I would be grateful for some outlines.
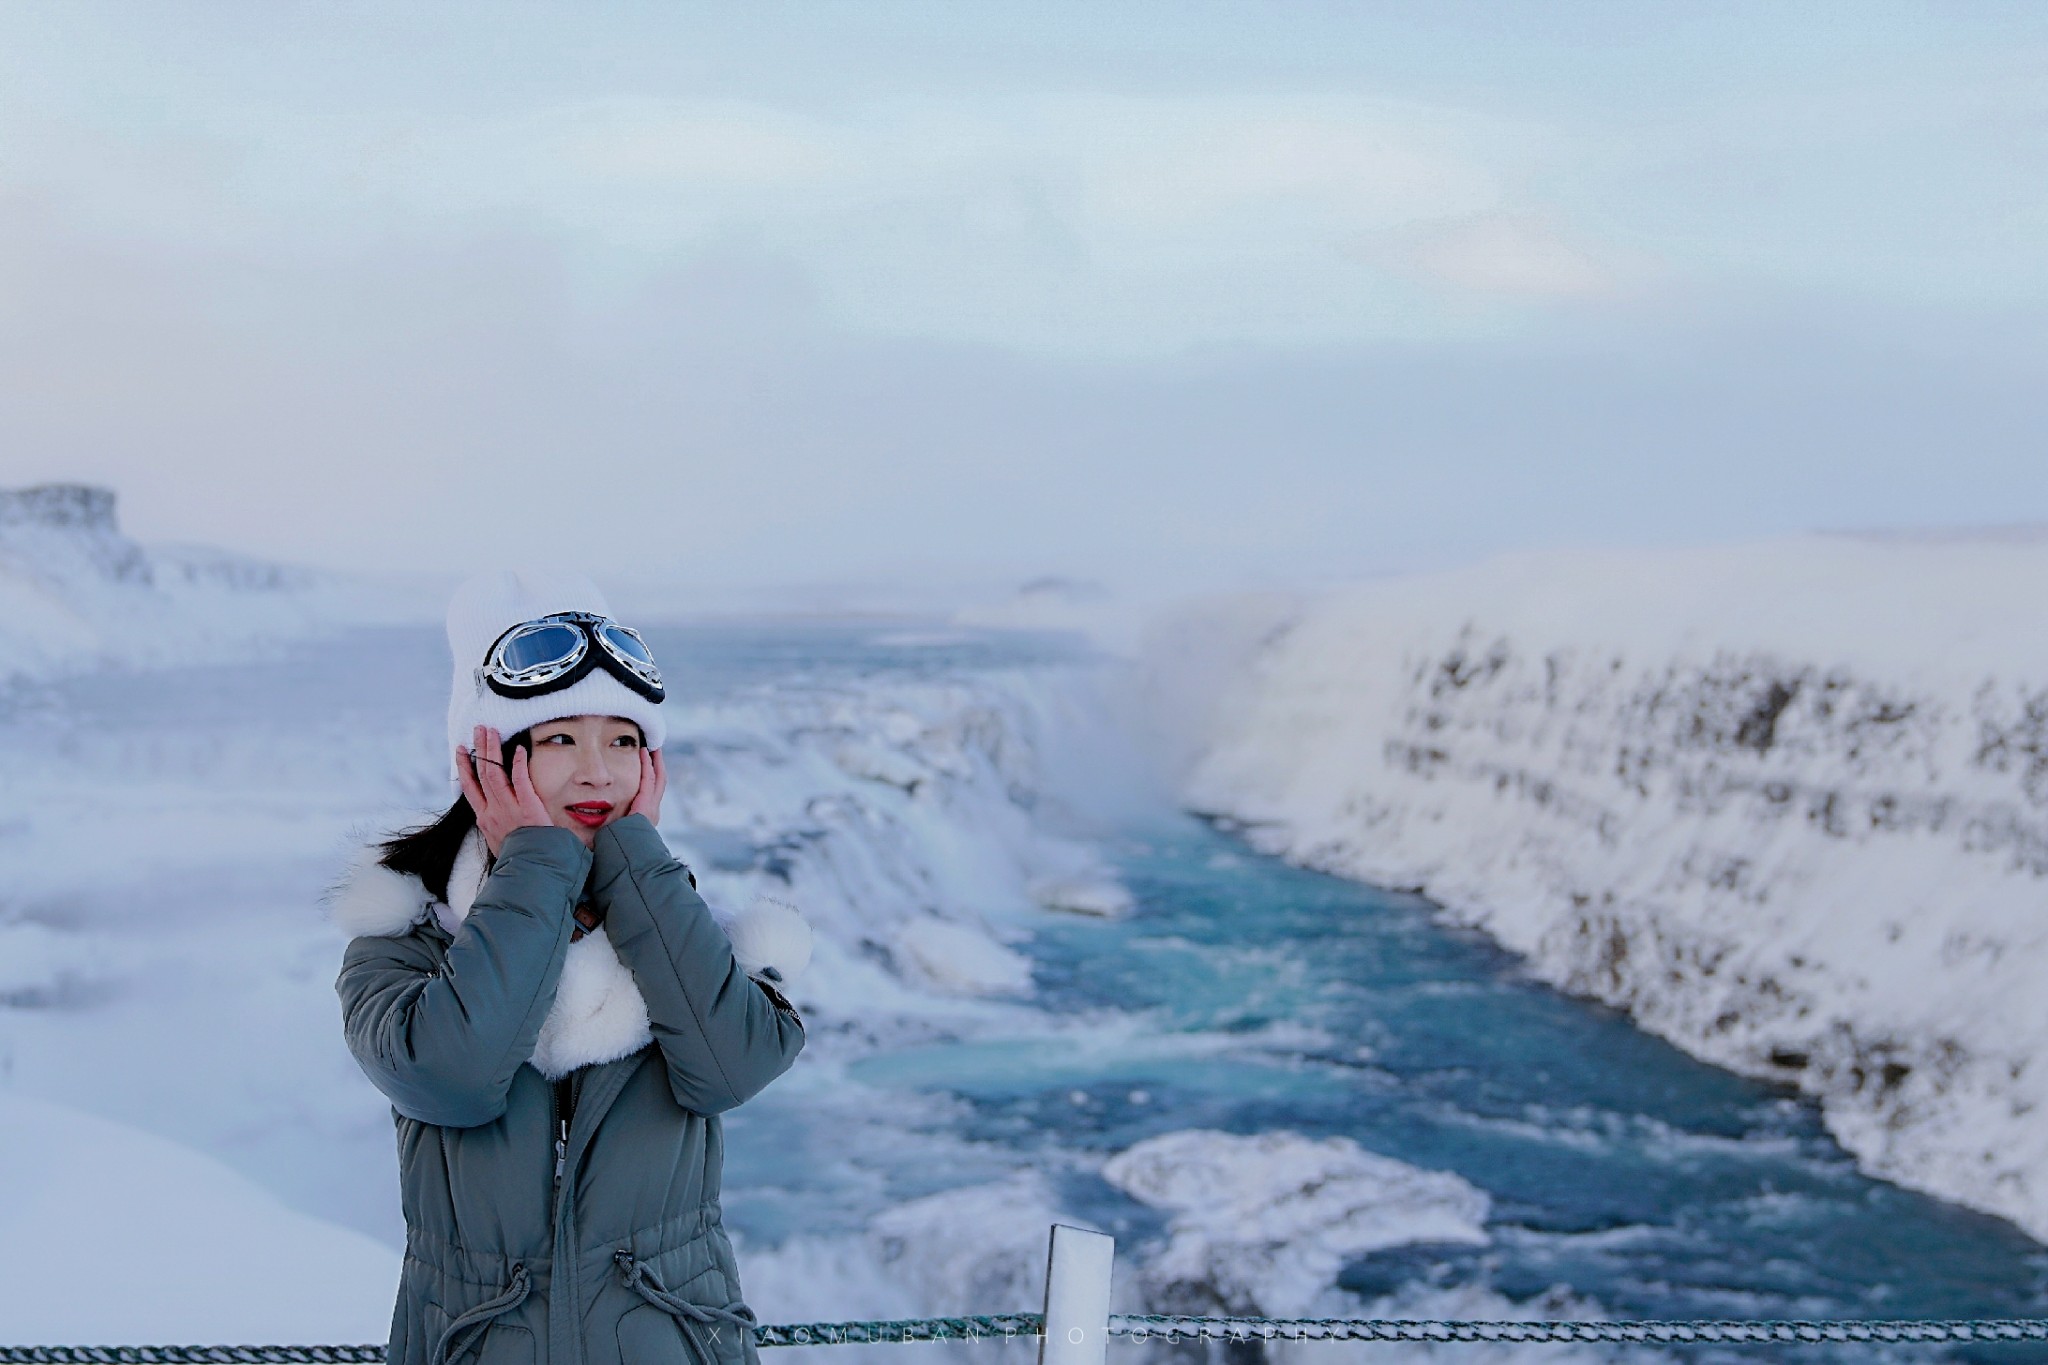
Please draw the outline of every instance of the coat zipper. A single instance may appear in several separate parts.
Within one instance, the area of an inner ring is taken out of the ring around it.
[[[574,1096],[568,1079],[564,1077],[553,1082],[553,1108],[556,1120],[554,1146],[554,1185],[557,1191],[564,1176],[570,1123],[573,1110]]]

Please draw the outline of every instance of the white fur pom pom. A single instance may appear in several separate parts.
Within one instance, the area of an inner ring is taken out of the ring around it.
[[[812,953],[812,930],[793,905],[762,895],[724,924],[737,962],[750,977],[762,978],[778,986],[787,987],[806,969]]]

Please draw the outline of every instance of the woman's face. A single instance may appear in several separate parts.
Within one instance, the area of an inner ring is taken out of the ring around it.
[[[613,716],[581,715],[532,726],[529,775],[554,824],[572,830],[587,847],[593,844],[597,830],[626,813],[639,789],[642,740],[640,729],[633,722]]]

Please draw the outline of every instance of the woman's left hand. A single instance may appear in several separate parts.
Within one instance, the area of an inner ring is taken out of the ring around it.
[[[625,814],[641,814],[658,827],[660,820],[660,810],[666,787],[666,775],[665,762],[661,751],[642,749],[640,759],[640,782],[634,798]]]

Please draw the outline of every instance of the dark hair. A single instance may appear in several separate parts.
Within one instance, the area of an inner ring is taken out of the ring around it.
[[[447,901],[448,883],[455,859],[470,831],[476,827],[476,816],[466,797],[458,795],[449,808],[433,822],[395,836],[382,844],[381,864],[389,869],[417,877],[437,900]],[[525,748],[531,758],[532,741],[530,728],[503,741],[501,757],[509,772],[515,751]]]

